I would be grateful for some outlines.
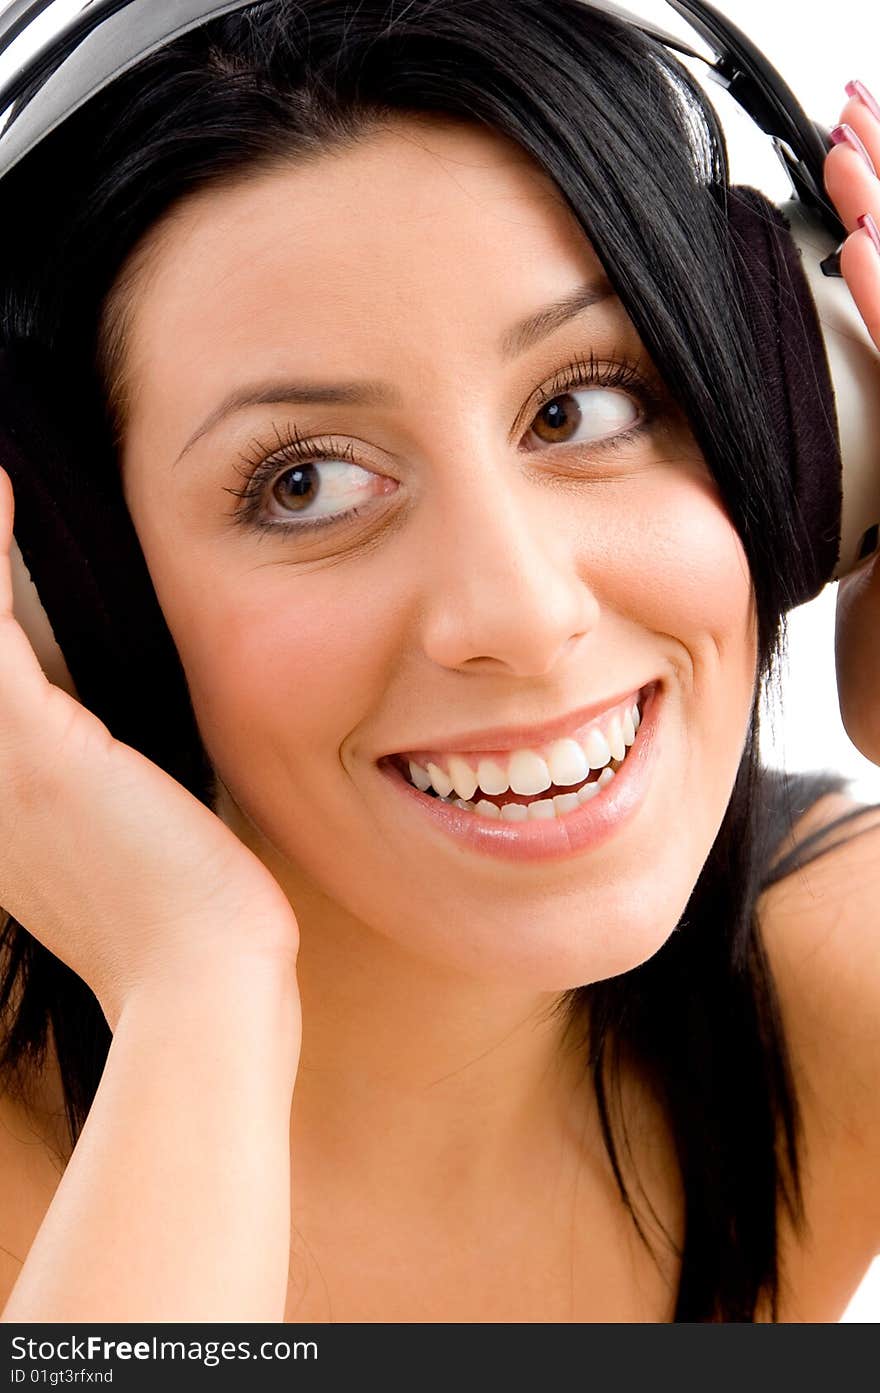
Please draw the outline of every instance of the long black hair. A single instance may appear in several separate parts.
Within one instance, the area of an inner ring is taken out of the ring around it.
[[[657,43],[577,0],[270,0],[206,25],[154,54],[59,128],[4,183],[0,224],[0,332],[4,342],[44,348],[68,400],[77,401],[84,490],[90,470],[112,473],[124,424],[124,315],[107,315],[108,298],[142,236],[178,202],[197,190],[356,141],[388,117],[431,112],[486,125],[513,139],[551,177],[582,227],[669,389],[686,414],[747,555],[756,603],[758,648],[753,710],[727,813],[679,924],[651,960],[615,978],[569,991],[559,1001],[592,1073],[609,1155],[623,1198],[644,1235],[623,1169],[610,1098],[623,1057],[648,1079],[666,1114],[682,1174],[685,1220],[675,1321],[752,1321],[765,1298],[777,1319],[779,1207],[784,1202],[795,1225],[803,1218],[798,1169],[798,1111],[781,1018],[755,912],[770,847],[766,774],[758,754],[759,704],[784,655],[785,615],[804,584],[789,463],[774,435],[737,279],[727,212],[729,189],[725,146],[711,108],[684,67]],[[42,1058],[51,1025],[65,1091],[68,1128],[74,1145],[98,1084],[111,1039],[91,990],[8,916],[0,1000],[6,1028],[0,1067],[8,1081]],[[191,750],[165,766],[205,800],[210,792],[195,776]],[[833,775],[815,784],[813,795],[843,786]],[[143,564],[132,541],[132,565]]]

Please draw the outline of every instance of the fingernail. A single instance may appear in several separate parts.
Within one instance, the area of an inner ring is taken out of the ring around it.
[[[872,173],[876,178],[876,170],[868,152],[857,133],[847,124],[842,124],[837,126],[830,132],[830,138],[835,145],[846,144],[860,155]]]
[[[874,219],[869,212],[857,218],[858,226],[866,231],[870,237],[876,251],[880,256],[880,232]]]
[[[860,80],[852,80],[846,84],[845,91],[849,97],[859,99],[879,122],[880,120],[880,105],[865,85]]]

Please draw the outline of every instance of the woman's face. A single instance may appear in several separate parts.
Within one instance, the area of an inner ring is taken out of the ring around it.
[[[218,774],[218,812],[279,878],[306,934],[375,933],[438,965],[487,979],[554,991],[621,973],[650,957],[673,931],[720,827],[742,751],[755,684],[756,626],[746,557],[702,456],[556,187],[511,143],[483,129],[440,120],[407,120],[309,164],[290,164],[188,202],[152,234],[133,284],[125,364],[129,401],[123,459],[125,496],[187,678],[204,744]],[[645,714],[632,751],[590,798],[579,799],[578,746],[590,763],[604,762],[599,731],[616,744],[606,710],[623,712],[638,700]],[[439,782],[480,774],[482,813],[440,802],[404,781],[410,756]],[[586,285],[592,290],[579,312],[551,310]],[[269,476],[248,488],[244,474],[268,460]],[[542,758],[555,786],[543,791]]]

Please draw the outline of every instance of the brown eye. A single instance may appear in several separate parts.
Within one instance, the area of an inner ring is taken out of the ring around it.
[[[233,514],[234,521],[262,533],[291,536],[353,520],[373,501],[395,491],[396,485],[394,480],[356,462],[354,444],[350,442],[342,446],[305,440],[295,430],[286,441],[278,437],[279,450],[273,455],[264,455],[262,446],[255,442],[258,458],[242,457],[243,462],[251,467],[242,475],[246,480],[246,488],[225,490],[243,501]]]
[[[535,417],[531,431],[544,443],[587,443],[599,441],[626,431],[638,423],[642,414],[640,407],[633,399],[621,391],[594,388],[562,393],[546,402]]]
[[[386,491],[385,482],[372,472],[341,458],[317,457],[291,465],[275,476],[268,489],[267,498],[273,507],[270,511],[282,519],[297,513],[303,513],[316,520],[345,514],[350,508]]]
[[[320,483],[316,466],[308,463],[290,468],[278,477],[272,487],[271,492],[275,499],[290,511],[302,510],[314,501],[320,491]]]

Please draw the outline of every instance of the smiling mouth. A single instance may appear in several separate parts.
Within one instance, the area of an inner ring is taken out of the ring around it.
[[[563,818],[600,794],[622,767],[636,738],[649,688],[641,691],[631,704],[625,703],[586,727],[577,741],[570,736],[536,749],[522,749],[493,759],[450,755],[425,760],[424,765],[402,753],[379,760],[380,767],[390,767],[423,797],[453,805],[483,818],[516,821]]]

